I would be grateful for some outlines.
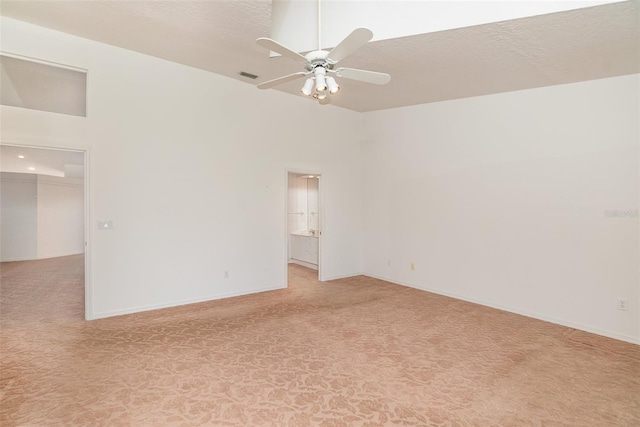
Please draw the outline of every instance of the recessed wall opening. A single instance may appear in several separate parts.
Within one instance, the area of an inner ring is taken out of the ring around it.
[[[4,53],[0,53],[0,64],[0,104],[10,106],[71,115],[86,117],[86,70],[11,55]]]
[[[2,220],[0,224],[0,259],[3,276],[3,293],[2,304],[3,318],[20,319],[25,322],[47,322],[62,318],[81,320],[86,319],[86,282],[85,278],[86,252],[85,218],[86,202],[85,151],[39,148],[0,144],[0,213]]]

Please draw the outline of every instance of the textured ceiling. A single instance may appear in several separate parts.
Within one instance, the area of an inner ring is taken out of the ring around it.
[[[341,62],[341,66],[391,73],[392,82],[385,86],[377,86],[341,79],[342,92],[333,97],[333,105],[359,111],[369,111],[616,76],[640,72],[640,1],[628,1],[557,13],[407,37],[371,42],[355,54]],[[286,58],[269,58],[267,52],[255,44],[255,38],[270,36],[271,1],[267,0],[161,1],[2,1],[0,12],[5,16],[199,68],[254,84],[302,70],[300,65]],[[303,81],[299,80],[269,90],[282,90],[299,97]],[[238,75],[241,70],[260,76],[255,81]]]

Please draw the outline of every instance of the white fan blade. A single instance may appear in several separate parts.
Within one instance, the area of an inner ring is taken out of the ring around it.
[[[278,53],[282,55],[290,58],[300,62],[307,63],[307,59],[302,55],[286,47],[271,39],[267,38],[259,38],[255,41],[258,45],[264,48]]]
[[[293,74],[292,74],[275,79],[256,85],[260,89],[267,89],[284,83],[290,81],[300,78],[311,73],[308,72],[298,72]]]
[[[386,84],[391,81],[391,76],[389,74],[377,72],[356,69],[350,68],[339,68],[335,71],[337,76],[344,78],[349,79],[375,84],[382,85]]]
[[[342,41],[328,54],[327,59],[330,63],[334,64],[345,58],[366,44],[373,37],[373,33],[368,28],[357,28]]]

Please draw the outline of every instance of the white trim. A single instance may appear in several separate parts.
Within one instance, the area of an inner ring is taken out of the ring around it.
[[[464,301],[508,312],[539,320],[549,322],[554,324],[584,331],[611,338],[618,340],[640,345],[640,338],[628,335],[592,327],[588,325],[564,320],[538,313],[525,310],[520,310],[508,307],[482,300],[460,296],[459,294],[445,292],[426,287],[414,285],[389,279],[384,277],[369,274],[365,274],[365,276],[403,286]]]
[[[295,264],[312,269],[317,270],[318,270],[318,265],[309,263],[302,261],[294,259],[290,259],[288,262],[288,264]]]
[[[317,233],[318,237],[318,280],[321,282],[326,281],[326,274],[325,270],[321,270],[319,266],[323,264],[324,244],[324,238],[322,237],[324,232],[325,215],[324,196],[324,175],[321,173],[317,173],[318,177],[318,200],[319,208],[318,229]]]
[[[274,291],[283,289],[287,286],[277,286],[272,288],[255,288],[250,290],[239,292],[235,292],[206,297],[196,298],[166,303],[141,306],[105,312],[95,313],[93,318],[88,320],[100,319],[124,315],[133,314],[161,309],[172,308],[186,305],[202,303],[235,297],[258,294],[258,293]]]
[[[48,259],[67,257],[71,256],[80,255],[84,255],[84,251],[79,253],[72,253],[52,256],[32,257],[19,257],[4,259],[1,260],[1,262],[15,262],[32,261],[36,261]]]
[[[330,281],[335,280],[346,279],[355,277],[360,276],[364,276],[364,274],[362,273],[354,273],[356,274],[351,274],[328,277],[325,281]]]
[[[94,314],[93,295],[93,281],[92,258],[93,239],[92,234],[93,227],[89,226],[92,224],[91,217],[91,209],[90,162],[90,148],[84,149],[84,205],[85,249],[85,263],[84,267],[85,277],[85,320],[91,320],[95,318]]]

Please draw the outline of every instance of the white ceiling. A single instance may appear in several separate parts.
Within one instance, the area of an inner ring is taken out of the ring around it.
[[[627,1],[580,9],[475,26],[371,42],[355,54],[341,62],[341,66],[391,73],[392,82],[385,86],[377,86],[341,79],[342,91],[332,100],[334,105],[358,111],[369,111],[596,79],[636,73],[640,72],[640,1]],[[0,13],[5,16],[210,71],[254,84],[302,70],[299,64],[286,58],[269,58],[268,53],[254,43],[256,38],[270,36],[271,0],[171,1],[65,1],[1,0]],[[269,90],[280,90],[299,96],[303,81],[298,80]],[[239,75],[240,70],[258,75],[259,79],[249,80]]]
[[[84,153],[78,151],[45,149],[4,145],[0,145],[0,172],[5,172],[44,175],[69,178],[84,178]]]

